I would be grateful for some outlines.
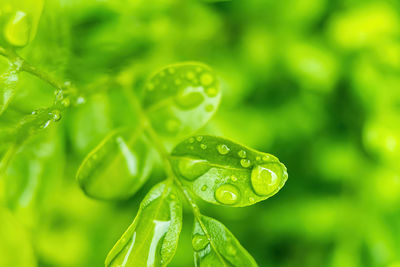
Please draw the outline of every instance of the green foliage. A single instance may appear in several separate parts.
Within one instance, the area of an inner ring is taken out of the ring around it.
[[[196,136],[188,139],[177,145],[171,153],[174,169],[178,176],[197,196],[206,201],[215,204],[240,207],[244,206],[248,206],[265,199],[277,193],[283,186],[287,179],[287,175],[286,168],[277,158],[272,155],[256,151],[226,139],[212,136]]]
[[[202,215],[195,221],[192,236],[192,245],[194,250],[195,266],[244,266],[253,267],[258,266],[257,264],[250,254],[245,250],[234,236],[223,224],[216,220]]]
[[[173,185],[171,179],[153,187],[143,200],[141,204],[137,215],[134,221],[109,253],[105,262],[105,266],[166,266],[172,259],[176,250],[182,225],[182,206],[177,191]]]

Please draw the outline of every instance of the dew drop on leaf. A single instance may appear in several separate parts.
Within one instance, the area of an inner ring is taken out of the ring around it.
[[[200,81],[203,86],[208,86],[212,84],[214,80],[212,75],[209,74],[209,73],[205,73],[201,75]]]
[[[215,195],[216,200],[223,204],[230,205],[237,203],[239,201],[240,193],[237,187],[233,185],[229,184],[225,184],[223,185],[222,185],[216,190]]]
[[[61,112],[58,110],[53,110],[51,113],[52,117],[54,122],[59,121],[61,118]]]
[[[278,164],[274,163],[258,165],[253,168],[251,175],[251,183],[254,190],[257,195],[265,196],[270,194],[276,191],[279,187],[283,178],[281,168]]]
[[[178,166],[180,174],[186,179],[191,181],[194,180],[205,173],[211,168],[208,163],[208,162],[204,160],[188,159],[182,159],[181,161],[180,159]]]
[[[203,150],[207,148],[207,145],[203,144],[200,145],[201,149],[203,149]]]
[[[246,168],[250,166],[251,165],[251,161],[248,159],[241,159],[240,163],[242,167]]]
[[[242,150],[241,149],[238,153],[238,156],[241,158],[246,158],[247,154],[246,151]]]
[[[211,87],[207,89],[206,90],[206,94],[210,97],[214,97],[218,95],[218,90],[216,88],[212,87]]]
[[[181,109],[186,110],[194,108],[201,104],[204,100],[204,95],[199,92],[192,92],[188,93],[183,93],[178,95],[176,99],[176,103]]]
[[[227,155],[225,154],[229,153],[230,150],[228,146],[224,144],[221,144],[217,146],[217,151],[218,149],[219,154],[223,155]]]
[[[203,140],[203,136],[197,136],[196,139],[199,143],[200,142]]]
[[[205,191],[207,189],[207,185],[203,185],[201,188],[202,191]]]
[[[195,234],[192,239],[192,246],[195,251],[200,251],[204,249],[209,243],[209,241],[205,235]]]

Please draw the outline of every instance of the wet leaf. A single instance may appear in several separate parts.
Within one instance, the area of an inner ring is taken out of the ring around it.
[[[77,173],[77,179],[83,191],[89,196],[95,198],[108,200],[126,198],[132,195],[142,186],[149,176],[152,166],[152,155],[150,147],[146,138],[142,134],[140,128],[135,134],[128,130],[117,130],[113,132],[108,136],[93,150],[89,153],[82,163]]]
[[[189,135],[205,125],[215,112],[218,107],[221,98],[219,82],[217,77],[211,68],[201,63],[181,63],[167,66],[152,76],[146,84],[143,101],[143,105],[156,131],[161,135],[165,137],[175,137]]]
[[[273,155],[257,151],[223,138],[211,136],[195,136],[187,139],[176,146],[172,152],[172,158],[174,170],[178,176],[197,196],[206,201],[215,204],[239,207],[251,205],[255,203],[266,199],[277,193],[284,185],[288,177],[286,167]]]
[[[175,189],[172,185],[170,180],[159,184],[152,188],[141,203],[138,213],[134,221],[109,253],[105,262],[105,266],[122,266],[127,267],[132,266],[136,267],[159,266],[166,266],[172,259],[176,250],[182,223],[182,206]]]
[[[201,216],[200,221],[196,220],[194,225],[192,239],[192,246],[194,250],[194,259],[196,267],[227,266],[232,266],[243,267],[241,266],[251,267],[258,266],[254,259],[251,256],[228,229],[220,222],[212,218],[204,216]]]
[[[22,47],[26,45],[34,39],[44,4],[44,0],[2,0],[0,3],[0,7],[1,19],[4,24],[2,31],[5,39],[10,45],[17,47]]]
[[[20,64],[19,66],[18,62],[15,64],[10,64],[9,70],[6,72],[0,75],[0,115],[6,110],[11,100],[14,95],[16,90],[16,86],[18,82],[18,75]]]

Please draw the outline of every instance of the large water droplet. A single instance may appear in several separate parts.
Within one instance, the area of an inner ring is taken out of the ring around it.
[[[236,186],[229,184],[225,184],[223,185],[222,185],[216,190],[215,195],[216,200],[223,204],[230,205],[237,203],[239,200],[240,194],[239,190]]]
[[[230,150],[228,146],[224,144],[221,144],[217,146],[217,148],[218,152],[222,155],[227,155],[225,154],[229,153]]]
[[[61,118],[61,113],[60,111],[56,109],[57,110],[53,110],[51,113],[52,117],[53,117],[53,121],[55,122],[60,120]]]
[[[203,235],[195,234],[192,239],[192,246],[195,251],[200,251],[204,249],[209,243],[209,241],[205,235]]]
[[[194,180],[205,173],[211,168],[207,161],[206,160],[196,159],[180,159],[178,165],[179,171],[184,178],[190,180]]]
[[[202,94],[199,92],[192,92],[188,93],[183,93],[179,94],[175,101],[176,103],[180,108],[185,110],[194,108],[201,104],[203,102],[204,98],[203,94]]]
[[[207,145],[203,144],[200,145],[201,149],[205,150],[207,147]]]
[[[253,168],[251,175],[251,183],[254,190],[257,195],[265,196],[270,194],[276,191],[279,187],[282,180],[282,169],[280,164],[274,163],[268,164],[258,165]]]
[[[251,161],[248,159],[241,159],[240,163],[242,167],[246,168],[250,166],[251,165]]]
[[[213,76],[212,75],[208,73],[205,73],[201,75],[200,80],[201,84],[204,86],[208,86],[212,84],[214,80]]]

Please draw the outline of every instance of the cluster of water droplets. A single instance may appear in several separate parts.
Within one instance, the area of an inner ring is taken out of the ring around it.
[[[246,188],[242,188],[244,183],[238,182],[238,177],[234,175],[230,175],[230,177],[223,179],[223,184],[218,185],[215,189],[206,184],[199,187],[203,193],[209,189],[214,189],[214,196],[217,201],[225,205],[234,205],[240,202],[247,202],[254,203],[257,197],[263,198],[276,193],[287,179],[286,168],[274,157],[266,154],[257,156],[253,163],[248,157],[248,152],[243,148],[236,153],[226,144],[217,144],[216,149],[221,156],[233,157],[239,161],[241,167],[250,171],[250,184],[253,193],[249,194],[249,192]],[[201,159],[181,159],[179,163],[179,169],[184,178],[191,181],[195,180],[210,170],[212,166],[207,160]],[[204,138],[201,136],[193,137],[188,140],[190,149],[193,151],[197,141],[201,149],[205,149],[208,147],[200,141]],[[242,200],[242,190],[246,191],[244,197],[249,198],[246,200]],[[239,176],[241,180],[247,178]]]

